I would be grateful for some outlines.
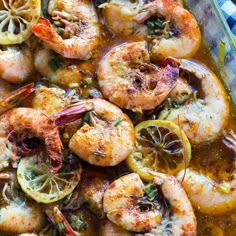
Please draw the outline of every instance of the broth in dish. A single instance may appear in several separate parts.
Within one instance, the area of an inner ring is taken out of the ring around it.
[[[103,0],[91,1],[87,0],[21,1],[4,1],[0,2],[0,21],[3,25],[0,34],[5,40],[0,42],[0,82],[1,86],[0,133],[0,235],[37,235],[42,236],[65,235],[147,235],[236,235],[236,193],[235,172],[236,132],[235,121],[236,109],[218,74],[208,49],[204,44],[198,24],[190,12],[183,7],[182,1],[166,0],[143,1]]]

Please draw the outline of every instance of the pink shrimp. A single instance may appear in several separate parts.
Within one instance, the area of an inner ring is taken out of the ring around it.
[[[56,172],[61,167],[62,163],[62,145],[57,127],[54,123],[54,121],[41,112],[31,108],[25,108],[22,107],[18,108],[14,108],[4,113],[0,117],[0,171],[8,166],[10,161],[14,162],[22,156],[32,152],[32,150],[28,148],[24,142],[27,139],[37,137],[45,143],[47,152],[51,159],[52,172]]]
[[[60,23],[60,28],[56,31],[51,23],[47,19],[41,18],[36,24],[32,25],[31,30],[34,34],[38,37],[50,48],[64,57],[69,58],[73,58],[77,59],[86,60],[90,58],[93,50],[98,46],[100,32],[99,25],[96,13],[89,0],[84,0],[79,1],[75,0],[69,1],[67,0],[49,1],[49,5],[48,12],[54,22]]]
[[[20,102],[30,94],[33,90],[34,83],[29,83],[31,84],[28,84],[15,90],[14,90],[5,96],[4,95],[1,99],[0,97],[0,114],[1,114],[10,109],[13,107],[17,106]]]

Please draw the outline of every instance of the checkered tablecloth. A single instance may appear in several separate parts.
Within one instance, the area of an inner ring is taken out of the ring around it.
[[[218,0],[218,2],[221,8],[227,22],[230,28],[234,35],[236,35],[236,0]]]

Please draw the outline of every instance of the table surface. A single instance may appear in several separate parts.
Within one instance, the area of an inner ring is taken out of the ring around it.
[[[234,35],[236,35],[236,0],[218,0],[218,2],[221,8],[227,22],[230,28]]]

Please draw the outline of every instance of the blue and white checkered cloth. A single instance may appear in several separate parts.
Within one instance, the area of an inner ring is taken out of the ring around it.
[[[218,0],[218,2],[221,8],[227,22],[230,28],[234,35],[236,35],[236,3],[235,3],[231,0]]]

